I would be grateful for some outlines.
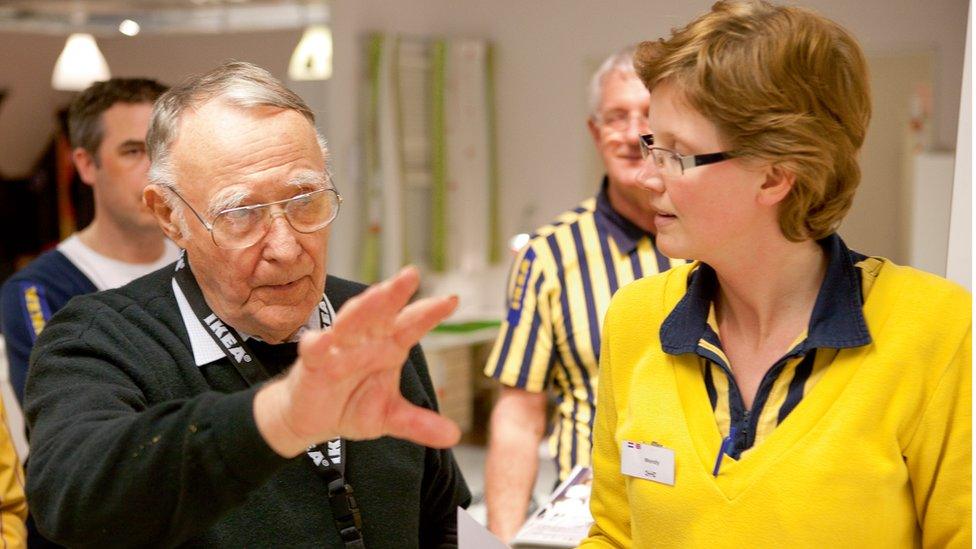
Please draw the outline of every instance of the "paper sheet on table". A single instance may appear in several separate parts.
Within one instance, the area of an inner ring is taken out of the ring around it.
[[[508,546],[497,538],[475,519],[463,507],[457,507],[457,520],[459,549],[508,549]]]

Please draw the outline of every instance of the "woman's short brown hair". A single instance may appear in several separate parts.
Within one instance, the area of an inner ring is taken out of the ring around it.
[[[760,160],[793,172],[797,180],[779,211],[779,224],[784,235],[792,241],[823,238],[835,230],[850,207],[861,175],[856,156],[863,142],[870,117],[870,101],[866,65],[862,51],[853,37],[843,27],[807,9],[771,5],[764,1],[719,1],[705,14],[683,28],[673,30],[670,39],[640,43],[634,61],[637,73],[648,89],[665,80],[675,85],[689,105],[714,123],[736,156]]]

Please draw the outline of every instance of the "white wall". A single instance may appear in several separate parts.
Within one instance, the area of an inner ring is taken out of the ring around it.
[[[961,95],[960,118],[950,221],[946,277],[972,290],[972,154],[973,150],[972,131],[972,14],[970,14],[969,25],[967,30],[964,75]]]
[[[950,212],[953,201],[953,187],[954,155],[947,153],[922,153],[914,156],[914,171],[907,194],[915,207],[908,215],[907,263],[912,266],[940,276],[946,276],[947,256],[950,237]]]

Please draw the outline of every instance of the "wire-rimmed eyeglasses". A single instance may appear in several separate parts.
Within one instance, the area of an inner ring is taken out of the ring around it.
[[[324,188],[300,194],[291,198],[267,203],[242,206],[221,210],[209,224],[174,188],[169,188],[190,210],[210,233],[215,246],[226,249],[240,249],[249,247],[260,241],[268,231],[274,218],[282,214],[291,227],[298,232],[308,234],[324,229],[337,217],[342,198],[334,188]]]
[[[616,132],[623,132],[628,131],[632,124],[636,123],[638,132],[649,130],[649,122],[647,113],[631,112],[617,109],[604,113],[595,114],[594,118],[596,122]]]

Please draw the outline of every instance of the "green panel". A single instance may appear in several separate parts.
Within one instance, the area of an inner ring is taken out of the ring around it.
[[[502,323],[497,320],[485,320],[483,321],[474,321],[458,323],[443,323],[432,329],[432,332],[443,333],[463,333],[475,331],[482,329],[499,327]]]
[[[368,96],[366,109],[363,115],[364,125],[363,153],[365,166],[363,220],[365,224],[362,231],[363,241],[360,275],[362,281],[368,283],[377,282],[380,278],[380,262],[381,248],[380,233],[381,227],[373,226],[373,220],[369,214],[370,206],[381,200],[380,190],[375,185],[380,163],[379,154],[379,116],[380,72],[384,37],[380,34],[370,34],[366,45],[367,55],[367,80]]]
[[[431,58],[431,78],[430,109],[432,198],[431,249],[430,261],[432,270],[442,273],[446,268],[446,204],[447,200],[446,161],[445,95],[447,46],[444,40],[437,40],[432,43]]]
[[[495,92],[495,63],[493,46],[489,43],[487,47],[485,68],[486,72],[486,101],[485,110],[487,118],[488,140],[489,198],[489,234],[488,261],[490,265],[502,261],[502,248],[499,217],[500,207],[497,138]]]

